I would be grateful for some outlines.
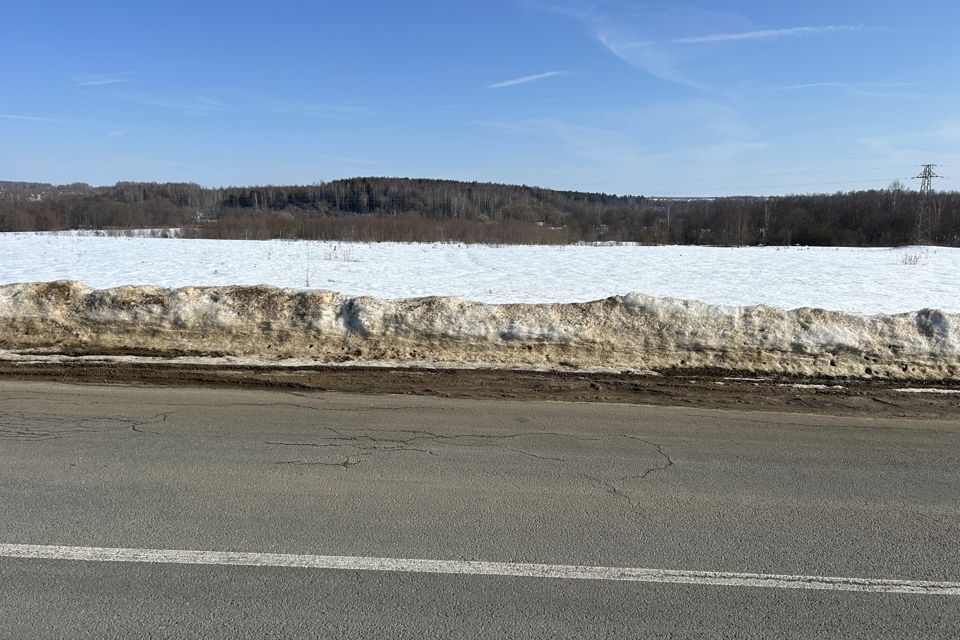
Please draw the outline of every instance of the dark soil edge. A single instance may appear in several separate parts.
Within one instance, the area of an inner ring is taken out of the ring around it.
[[[895,389],[912,387],[960,390],[957,381],[936,383],[849,379],[814,379],[762,376],[746,373],[688,369],[663,372],[659,375],[476,369],[432,369],[365,367],[283,367],[166,363],[100,362],[24,363],[0,360],[0,380],[37,380],[78,383],[219,387],[423,395],[450,398],[534,400],[629,403],[651,405],[886,417],[960,419],[960,394],[906,393]],[[824,385],[828,388],[798,387],[794,385]]]

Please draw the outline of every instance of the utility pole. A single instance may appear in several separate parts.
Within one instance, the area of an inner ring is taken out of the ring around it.
[[[666,228],[665,235],[664,244],[669,244],[671,240],[670,232],[671,224],[671,205],[668,200],[666,211]]]
[[[929,202],[929,197],[933,189],[932,184],[932,179],[944,177],[935,173],[934,168],[937,164],[923,164],[921,173],[911,179],[921,179],[920,194],[920,205],[916,221],[915,238],[916,245],[923,244],[928,241],[929,227],[929,216],[928,212]]]
[[[760,246],[766,246],[770,225],[769,198],[764,198],[764,221],[760,231]]]

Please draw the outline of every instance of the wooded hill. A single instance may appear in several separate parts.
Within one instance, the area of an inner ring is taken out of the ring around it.
[[[190,183],[121,183],[108,187],[12,182],[0,182],[0,231],[182,227],[186,236],[231,239],[293,238],[372,241],[446,241],[543,244],[603,241],[628,241],[675,244],[893,246],[918,242],[960,247],[960,192],[934,192],[927,203],[927,224],[917,228],[920,194],[902,187],[830,194],[695,199],[666,199],[553,190],[524,186],[407,178],[354,178],[304,186],[206,188]]]

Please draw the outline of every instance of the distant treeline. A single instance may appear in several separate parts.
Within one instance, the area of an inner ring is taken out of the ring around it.
[[[230,239],[316,239],[374,241],[445,241],[536,244],[613,241],[677,244],[891,246],[919,241],[960,247],[960,192],[934,192],[928,200],[926,224],[917,227],[920,194],[896,184],[886,189],[831,194],[697,199],[666,199],[551,190],[525,186],[402,178],[354,178],[306,186],[206,188],[190,183],[119,183],[110,187],[0,182],[0,231],[181,227],[185,236]]]

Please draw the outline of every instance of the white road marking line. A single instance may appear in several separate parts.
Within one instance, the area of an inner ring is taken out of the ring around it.
[[[239,552],[87,547],[46,545],[0,544],[0,557],[54,560],[242,566],[317,569],[390,571],[395,572],[621,581],[718,586],[829,590],[855,592],[941,595],[960,596],[960,582],[952,582],[719,572],[638,568],[539,564],[451,560],[415,559]]]

